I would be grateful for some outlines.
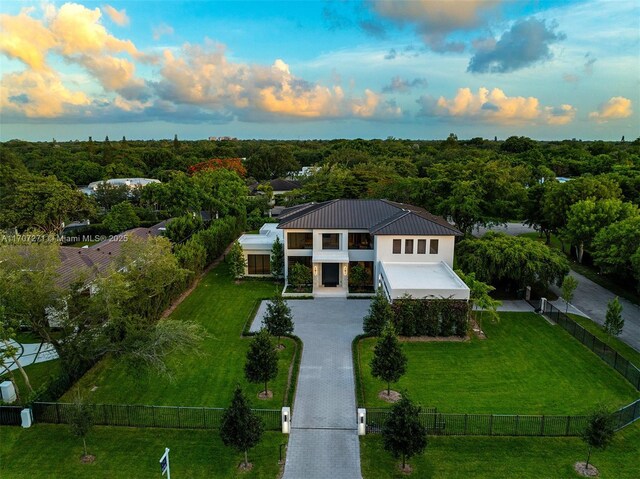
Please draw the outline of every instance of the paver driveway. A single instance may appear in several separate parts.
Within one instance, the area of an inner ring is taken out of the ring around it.
[[[356,479],[361,478],[359,446],[357,431],[354,375],[351,350],[351,342],[356,335],[362,333],[362,318],[366,315],[369,305],[369,300],[326,299],[287,301],[293,313],[295,328],[294,334],[300,337],[304,345],[292,418],[292,427],[286,459],[284,479]],[[264,306],[264,302],[251,328],[259,328]]]

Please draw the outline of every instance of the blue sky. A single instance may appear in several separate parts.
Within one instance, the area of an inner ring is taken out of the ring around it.
[[[640,134],[640,3],[636,0],[548,1],[465,0],[459,1],[408,0],[248,2],[242,0],[219,2],[192,1],[64,2],[3,1],[0,5],[1,137],[35,140],[116,137],[193,139],[227,135],[242,138],[445,138],[451,131],[461,138],[524,135],[539,139],[604,139],[637,138]]]

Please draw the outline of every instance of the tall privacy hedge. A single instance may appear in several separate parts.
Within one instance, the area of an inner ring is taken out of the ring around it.
[[[468,329],[468,318],[469,302],[462,300],[440,299],[417,299],[410,296],[395,299],[391,305],[394,326],[399,335],[406,336],[465,336]]]

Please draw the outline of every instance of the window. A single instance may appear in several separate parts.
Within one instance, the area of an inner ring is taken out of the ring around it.
[[[287,249],[313,249],[313,238],[312,233],[288,233],[287,240]]]
[[[413,254],[413,246],[414,242],[413,239],[408,239],[406,240],[405,241],[405,254]]]
[[[431,239],[430,242],[430,249],[429,253],[432,254],[438,254],[439,242],[439,240],[437,239]]]
[[[340,249],[340,243],[339,239],[340,235],[336,233],[323,233],[322,236],[322,250],[333,250]]]
[[[360,249],[369,250],[373,249],[373,244],[371,236],[369,233],[348,233],[348,249]]]
[[[310,269],[311,269],[312,265],[312,257],[310,256],[289,256],[288,259],[288,272],[290,272],[291,267],[295,264],[299,263],[302,264]]]
[[[270,255],[255,255],[249,254],[247,263],[248,265],[248,274],[270,274]]]
[[[402,243],[400,239],[394,239],[393,242],[393,254],[401,254],[401,245]]]
[[[426,254],[426,240],[424,239],[419,239],[417,245],[417,253],[420,254]]]

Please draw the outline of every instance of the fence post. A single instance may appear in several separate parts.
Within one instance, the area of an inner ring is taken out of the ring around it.
[[[519,434],[519,415],[516,415],[516,426],[515,433],[517,437]]]
[[[107,420],[106,408],[106,404],[104,404],[102,405],[103,413],[104,425],[108,425]]]
[[[126,409],[127,413],[127,425],[129,426],[131,425],[130,416],[130,405],[127,405]]]
[[[615,351],[614,360],[614,369],[617,369],[617,365],[618,355],[617,350]]]
[[[177,407],[177,412],[178,424],[178,428],[181,428],[181,422],[180,411],[180,407]]]
[[[156,427],[155,407],[156,406],[152,406],[152,421],[153,427]]]
[[[56,416],[57,420],[56,424],[60,424],[61,423],[60,418],[59,403],[56,402],[56,408],[55,406],[56,412]]]
[[[465,414],[464,417],[464,435],[467,435],[468,419],[468,414]]]
[[[493,421],[493,414],[491,414],[489,420],[490,418],[489,425],[489,435],[492,436],[493,430],[492,431]]]
[[[571,417],[569,414],[567,417],[567,422],[566,427],[565,436],[569,436],[570,427]]]
[[[543,414],[541,417],[541,430],[540,435],[543,436],[544,436],[544,429],[545,417]]]

